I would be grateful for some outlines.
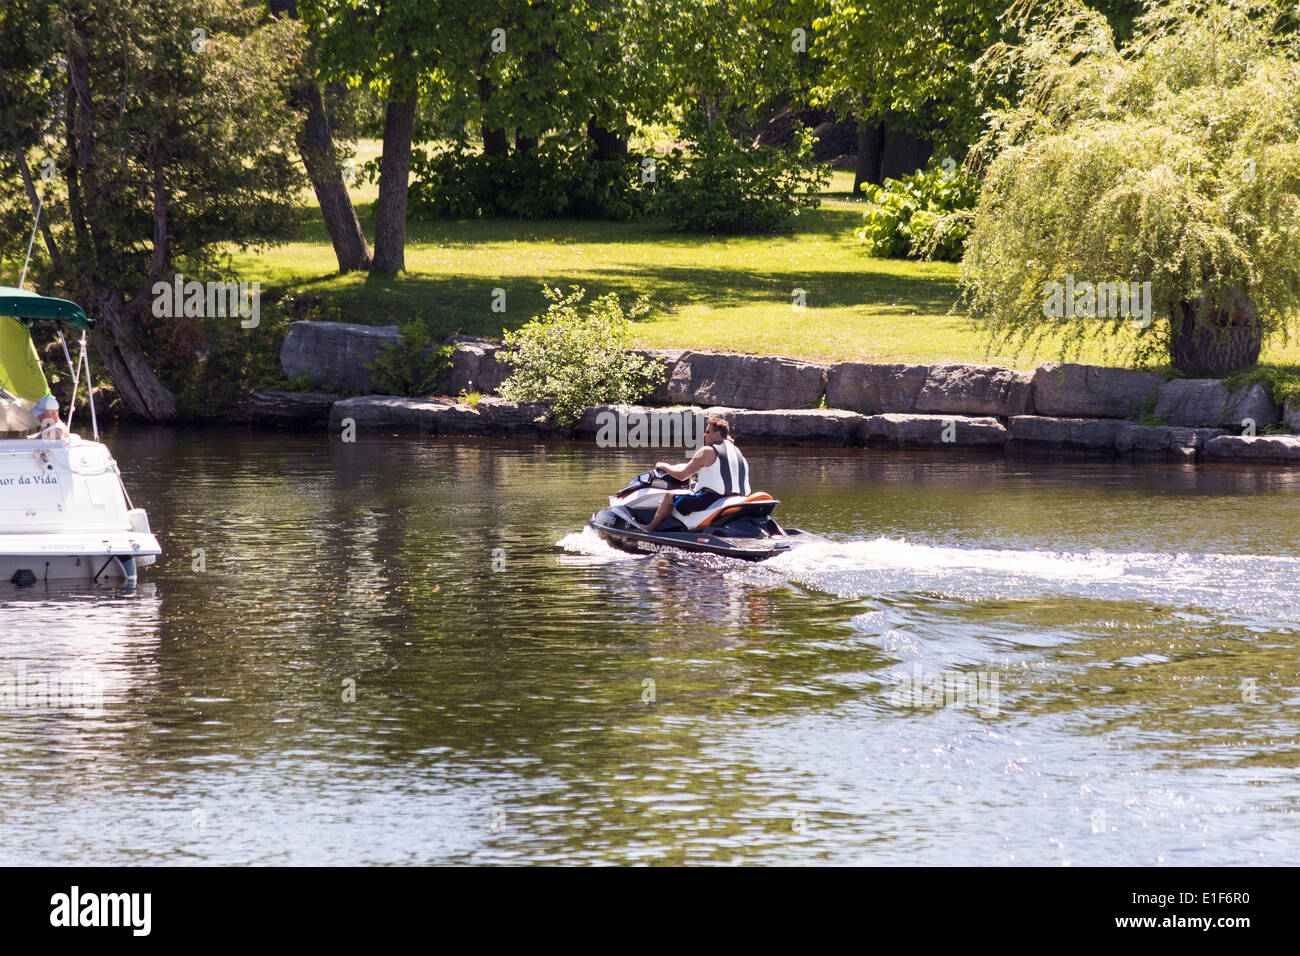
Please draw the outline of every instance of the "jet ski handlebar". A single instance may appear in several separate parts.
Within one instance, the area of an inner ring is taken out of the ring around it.
[[[634,491],[646,488],[653,488],[669,490],[676,490],[690,488],[689,480],[676,479],[661,469],[653,469],[639,475],[630,482],[619,492],[619,496]]]

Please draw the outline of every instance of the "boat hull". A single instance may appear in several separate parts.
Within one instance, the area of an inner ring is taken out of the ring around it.
[[[816,539],[818,537],[795,529],[783,529],[783,534],[758,537],[734,536],[702,530],[691,531],[647,532],[641,530],[610,509],[604,509],[589,520],[589,525],[602,539],[617,549],[634,554],[646,554],[680,552],[713,554],[748,561],[761,561],[790,551],[800,545]]]
[[[103,445],[75,437],[60,441],[0,440],[0,584],[28,585],[42,582],[135,585],[140,568],[153,564],[162,551],[143,510],[129,506],[116,463]]]
[[[100,535],[70,534],[9,535],[0,540],[0,581],[18,585],[36,583],[69,583],[135,585],[139,569],[152,565],[161,553],[161,548],[152,534],[131,533]]]

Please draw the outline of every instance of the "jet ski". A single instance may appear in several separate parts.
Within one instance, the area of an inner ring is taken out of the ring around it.
[[[809,540],[820,540],[817,536],[795,529],[782,528],[771,515],[779,503],[765,492],[725,496],[704,510],[687,515],[673,511],[654,532],[645,532],[636,522],[644,525],[652,521],[658,505],[665,495],[690,493],[690,482],[674,478],[659,468],[637,476],[609,500],[609,507],[590,517],[589,526],[604,540],[614,547],[632,553],[647,553],[681,551],[714,554],[751,561],[759,561],[784,553]]]

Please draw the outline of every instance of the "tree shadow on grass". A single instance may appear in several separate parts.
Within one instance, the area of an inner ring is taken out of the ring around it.
[[[863,267],[857,271],[795,269],[778,271],[699,266],[665,266],[639,267],[634,273],[602,268],[584,272],[582,284],[590,290],[614,291],[624,295],[647,293],[657,305],[670,308],[704,303],[718,309],[761,304],[791,304],[796,289],[803,290],[808,308],[863,308],[871,312],[884,311],[947,314],[959,295],[956,279],[936,276],[905,275],[871,266],[871,260],[864,260]]]
[[[805,236],[850,236],[861,220],[861,211],[824,207],[814,210],[806,210],[791,219],[786,228],[772,233],[697,233],[676,231],[664,220],[609,221],[573,218],[530,220],[503,218],[460,220],[426,218],[415,215],[408,216],[407,229],[408,252],[412,247],[429,246],[449,249],[474,248],[486,243],[551,243],[561,245],[588,244],[642,244],[665,243],[678,246],[708,246],[716,243],[761,242]],[[317,207],[304,207],[298,226],[298,241],[329,245],[330,239]],[[373,235],[373,202],[356,203],[358,217],[368,238]]]
[[[654,307],[646,322],[682,306],[707,305],[717,310],[789,304],[796,288],[805,290],[808,308],[860,309],[866,314],[941,316],[949,312],[958,294],[955,278],[901,275],[871,267],[866,259],[860,272],[792,270],[778,272],[702,266],[639,267],[634,271],[595,268],[575,275],[552,275],[548,281],[563,288],[577,284],[587,290],[589,300],[613,291],[626,301],[648,294]],[[480,275],[407,273],[392,279],[331,275],[296,282],[297,309],[305,316],[374,325],[400,324],[415,320],[424,322],[436,335],[458,332],[494,337],[517,328],[548,308],[541,284],[532,277],[486,278]],[[504,311],[493,311],[497,288],[505,290]]]

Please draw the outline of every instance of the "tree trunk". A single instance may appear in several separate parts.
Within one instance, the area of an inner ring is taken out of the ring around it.
[[[371,263],[370,250],[344,182],[331,129],[318,82],[313,78],[308,79],[291,93],[293,104],[306,115],[303,126],[297,133],[296,142],[317,199],[336,254],[340,272],[368,269]],[[273,14],[297,20],[296,0],[271,0],[270,9]]]
[[[509,140],[505,129],[492,127],[485,121],[481,126],[483,145],[483,151],[485,156],[504,155],[509,152]],[[490,101],[495,90],[494,84],[486,77],[480,76],[477,82],[478,96],[485,115]]]
[[[865,184],[881,185],[882,181],[880,173],[884,139],[884,125],[878,122],[858,121],[857,160],[854,184],[854,195],[861,195],[861,187]]]
[[[383,135],[383,152],[380,165],[379,191],[376,206],[376,228],[374,252],[370,275],[391,276],[405,269],[404,253],[410,156],[417,99],[413,91],[405,100],[388,100]]]
[[[617,134],[600,125],[594,116],[587,123],[587,134],[595,146],[594,160],[599,161],[608,160],[628,156],[628,141],[626,137]]]
[[[105,283],[95,282],[95,293],[102,321],[93,334],[98,352],[122,402],[133,414],[154,422],[168,421],[178,416],[174,397],[161,383],[139,345],[134,332],[137,315],[124,311],[120,294]]]
[[[345,184],[325,112],[318,83],[313,82],[298,91],[307,107],[307,115],[303,129],[297,139],[299,150],[319,204],[334,248],[340,272],[369,269],[371,262],[371,252]]]
[[[880,168],[880,182],[888,178],[896,179],[915,172],[924,168],[933,150],[932,144],[910,133],[885,125]]]
[[[1175,311],[1171,325],[1170,348],[1171,362],[1176,369],[1187,374],[1208,377],[1220,377],[1256,364],[1262,348],[1262,331],[1257,311],[1248,297],[1238,289],[1232,288],[1219,302],[1207,294],[1194,302],[1182,302]]]
[[[526,137],[516,130],[515,147],[516,154],[521,156],[529,154],[538,147],[540,140],[536,137]]]
[[[482,129],[483,149],[484,155],[491,156],[506,155],[509,151],[509,142],[507,134],[504,128],[489,129],[485,124]]]

